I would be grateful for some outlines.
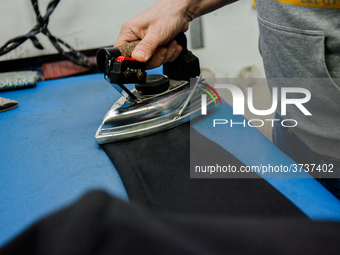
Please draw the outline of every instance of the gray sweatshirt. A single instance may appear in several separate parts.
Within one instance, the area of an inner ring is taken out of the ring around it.
[[[298,122],[297,126],[290,129],[316,153],[331,158],[340,159],[340,9],[315,8],[308,6],[308,2],[314,2],[310,5],[332,8],[329,4],[338,3],[334,6],[340,7],[340,1],[326,0],[309,1],[303,0],[256,0],[260,32],[259,49],[263,59],[269,87],[285,87],[303,87],[309,90],[311,94],[310,102],[303,104],[313,116],[306,116],[294,105],[287,105],[287,115],[281,115],[280,106],[277,111],[283,119],[294,119]],[[290,94],[291,98],[304,97],[300,94]],[[279,105],[281,103],[279,94]]]

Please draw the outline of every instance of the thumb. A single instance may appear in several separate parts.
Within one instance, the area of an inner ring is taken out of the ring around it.
[[[141,41],[135,48],[132,54],[132,58],[133,58],[140,62],[147,62],[152,56],[158,46],[164,43],[161,39],[160,41],[160,35],[155,33],[150,32],[146,34],[146,35]]]

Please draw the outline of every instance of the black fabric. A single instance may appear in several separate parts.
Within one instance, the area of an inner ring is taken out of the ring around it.
[[[223,218],[187,216],[152,210],[133,204],[129,204],[112,197],[104,192],[96,191],[87,194],[73,205],[41,220],[27,230],[0,250],[0,255],[25,254],[42,254],[57,255],[80,254],[84,255],[91,254],[196,254],[212,255],[217,254],[333,254],[339,254],[340,246],[340,223],[320,223],[304,220],[281,218],[260,219],[243,217],[227,217]]]
[[[113,162],[121,177],[131,202],[138,203],[154,209],[160,209],[180,213],[231,216],[252,216],[256,217],[281,216],[306,217],[299,209],[273,187],[263,179],[190,179],[189,167],[190,161],[190,137],[196,151],[192,155],[198,155],[195,160],[199,163],[200,155],[205,155],[205,164],[207,157],[212,164],[220,161],[224,165],[231,165],[239,167],[244,164],[221,147],[199,133],[187,123],[176,128],[138,139],[101,145],[102,147]]]

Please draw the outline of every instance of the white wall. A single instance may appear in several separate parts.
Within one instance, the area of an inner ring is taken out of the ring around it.
[[[256,17],[256,10],[252,8],[252,0],[240,0],[240,1],[204,16],[203,21],[205,48],[194,50],[194,54],[200,58],[201,66],[209,69],[218,77],[236,77],[242,68],[255,65],[263,76],[262,60],[258,52],[258,29]],[[143,11],[156,2],[155,0],[61,0],[51,17],[49,27],[52,34],[60,38],[78,50],[82,50],[113,45],[123,23]],[[2,46],[8,39],[25,34],[36,24],[35,15],[29,0],[14,0],[8,1],[0,0],[0,45]],[[0,61],[57,53],[45,36],[38,36],[39,40],[46,49],[42,50],[35,49],[30,41],[27,41],[15,50],[5,55],[0,57]],[[43,15],[49,0],[39,0],[41,12]]]
[[[243,68],[249,66],[256,66],[259,70],[262,78],[264,74],[261,56],[258,51],[258,36],[257,11],[253,8],[251,0],[242,0],[202,17],[204,32],[205,48],[193,51],[199,58],[202,66],[210,69],[214,72],[216,77],[236,77]]]
[[[123,23],[127,20],[133,17],[156,2],[156,0],[61,0],[59,4],[51,16],[49,25],[49,29],[52,34],[60,38],[78,50],[97,48],[103,46],[113,45]],[[20,35],[26,34],[36,23],[34,11],[29,0],[0,0],[0,45],[2,46],[7,40]],[[31,42],[27,41],[14,51],[4,56],[0,57],[1,61],[5,60],[30,57],[45,54],[58,53],[56,51],[45,36],[39,36],[40,41],[46,49],[42,51],[34,48]],[[38,0],[40,6],[40,10],[43,16],[47,5],[50,0]]]

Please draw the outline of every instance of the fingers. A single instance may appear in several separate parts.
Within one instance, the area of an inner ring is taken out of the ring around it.
[[[156,33],[152,31],[149,31],[145,36],[139,44],[137,45],[132,54],[132,58],[136,59],[137,61],[144,62],[148,61],[152,56],[155,52],[158,46],[159,46],[163,43],[160,39],[159,33]]]
[[[131,27],[133,27],[128,23],[130,22],[127,22],[122,25],[121,30],[117,39],[114,45],[116,47],[139,39],[135,33],[132,29]]]
[[[158,29],[148,29],[148,33],[143,37],[143,33],[136,33],[137,29],[131,29],[134,27],[130,23],[131,21],[124,23],[115,44],[116,47],[127,43],[133,41],[143,38],[139,44],[137,45],[132,54],[132,58],[133,58],[140,62],[147,62],[146,68],[149,69],[155,68],[165,63],[174,61],[179,55],[182,49],[175,40],[170,41],[166,46],[159,46],[164,44],[168,39],[160,39],[164,37],[168,38],[169,36],[160,36],[161,34]]]
[[[155,68],[160,66],[162,65],[166,55],[168,51],[166,47],[159,47],[154,53],[152,57],[146,64],[146,68],[149,69]]]
[[[182,50],[182,47],[179,45],[177,45],[175,50],[175,54],[171,57],[173,58],[168,59],[170,60],[166,62],[171,62],[175,61],[180,54]]]
[[[182,49],[182,47],[178,45],[177,46],[177,41],[173,40],[165,47],[161,47],[157,48],[152,57],[147,63],[146,66],[147,69],[150,69],[158,67],[168,62],[172,62],[173,61],[179,56]]]
[[[163,62],[163,64],[169,62],[174,61],[177,57],[179,54],[177,55],[178,51],[177,53],[177,47],[181,47],[179,46],[178,46],[176,41],[174,40],[172,40],[167,46],[167,53]]]
[[[133,53],[132,52],[132,57],[138,61],[144,62],[148,60],[148,56],[146,52],[152,52],[151,59],[147,61],[146,68],[150,69],[158,67],[168,62],[173,62],[180,54],[183,47],[179,46],[175,40],[170,41],[166,46],[162,46],[157,48],[157,43],[155,44],[154,42],[150,43],[144,38],[136,47]],[[135,35],[131,33],[131,34],[127,32],[122,30],[121,34],[125,33],[124,36],[119,36],[114,46],[119,46],[138,39]],[[154,51],[152,51],[155,46],[156,48]]]

